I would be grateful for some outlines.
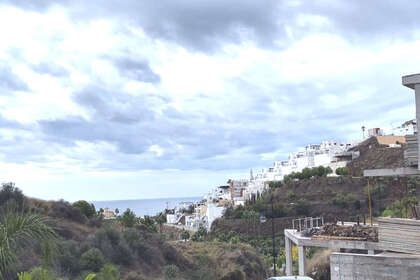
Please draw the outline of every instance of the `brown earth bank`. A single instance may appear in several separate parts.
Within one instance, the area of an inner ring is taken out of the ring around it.
[[[349,174],[353,176],[363,176],[363,170],[368,169],[374,169],[395,168],[404,166],[404,160],[403,156],[405,147],[405,145],[399,148],[391,148],[386,145],[379,144],[376,137],[371,137],[361,143],[357,146],[351,149],[353,151],[360,151],[360,156],[352,161],[348,164]]]

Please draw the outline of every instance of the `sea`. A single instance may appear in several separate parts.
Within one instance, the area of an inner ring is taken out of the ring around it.
[[[121,215],[127,208],[133,211],[136,215],[141,217],[146,215],[153,216],[167,209],[172,209],[180,203],[183,202],[198,202],[202,200],[202,197],[182,197],[180,198],[170,198],[148,199],[124,200],[95,201],[91,201],[94,205],[97,210],[102,209],[108,208],[114,212],[117,207]]]

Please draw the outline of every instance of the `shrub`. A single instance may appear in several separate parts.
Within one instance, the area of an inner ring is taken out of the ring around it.
[[[346,167],[340,167],[342,168],[337,168],[335,172],[336,174],[341,176],[345,176],[349,174],[348,168]]]
[[[144,238],[143,234],[139,231],[133,228],[131,228],[124,231],[123,236],[125,241],[128,245],[131,250],[138,256],[144,258],[142,257],[147,257],[147,252],[148,248],[146,240]]]
[[[120,222],[123,226],[128,227],[134,227],[137,221],[136,215],[128,208],[127,208],[119,219]]]
[[[191,236],[192,241],[204,241],[205,237],[206,239],[207,234],[208,234],[206,229],[202,226],[200,226],[198,230],[194,233],[192,237]]]
[[[97,276],[97,279],[100,280],[120,280],[120,273],[118,269],[118,268],[113,265],[109,264],[105,264],[101,269],[100,272]]]
[[[30,274],[30,279],[33,280],[53,280],[57,279],[51,271],[40,267],[37,267],[32,270]]]
[[[0,192],[0,207],[4,206],[6,204],[14,204],[17,208],[20,211],[25,210],[25,208],[24,204],[25,198],[22,192],[19,188],[15,187],[15,183],[9,182],[11,183],[3,183]]]
[[[184,230],[181,235],[181,238],[185,241],[186,241],[190,238],[190,234],[189,232]]]
[[[269,187],[270,189],[281,188],[283,186],[283,182],[279,181],[274,181],[269,183]]]
[[[70,241],[63,241],[60,245],[60,251],[57,257],[57,264],[60,268],[60,269],[63,273],[75,275],[79,274],[81,270],[80,261],[80,255],[78,246],[76,241],[72,240],[68,240]]]
[[[50,213],[48,213],[49,216],[60,219],[66,219],[74,221],[80,223],[85,223],[86,221],[86,217],[80,210],[75,208],[71,206],[71,204],[63,200],[59,200],[61,201],[55,201],[51,203]]]
[[[360,201],[359,203],[355,202],[357,201],[354,195],[354,194],[349,193],[349,194],[338,193],[332,201],[332,204],[342,208],[344,208],[352,205],[357,207],[359,206],[360,208]]]
[[[297,215],[308,215],[310,211],[309,207],[309,203],[305,200],[303,199],[301,199],[297,201],[294,207],[296,207],[295,208]]]
[[[221,278],[221,280],[246,280],[245,275],[242,271],[238,270],[237,270],[230,272]]]
[[[168,265],[164,267],[164,274],[165,280],[167,280],[176,279],[179,275],[179,268],[175,265]]]
[[[132,271],[133,272],[128,273],[126,277],[125,276],[125,280],[142,280],[145,278],[141,277],[141,275],[137,273]]]
[[[79,201],[73,203],[72,206],[73,207],[77,209],[88,218],[89,218],[93,217],[96,213],[95,207],[93,204],[89,204],[87,201],[83,200],[79,200]]]
[[[95,248],[92,248],[82,254],[80,262],[81,262],[81,266],[85,269],[95,271],[93,272],[98,272],[103,266],[105,262],[104,257],[102,253],[99,249]]]

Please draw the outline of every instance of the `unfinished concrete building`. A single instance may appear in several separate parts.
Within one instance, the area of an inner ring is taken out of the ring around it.
[[[299,261],[299,275],[307,275],[306,266],[306,247],[321,247],[338,249],[339,252],[330,255],[331,280],[368,279],[372,280],[381,279],[420,279],[420,220],[396,218],[379,218],[374,226],[378,232],[377,240],[366,240],[355,238],[342,238],[334,236],[305,236],[304,231],[297,229],[285,229],[286,262],[286,275],[292,275],[292,244],[298,246]],[[406,137],[408,146],[405,156],[405,166],[393,169],[377,169],[364,171],[364,177],[384,177],[391,176],[399,179],[420,175],[420,167],[418,153],[420,146],[420,133]],[[420,117],[420,74],[415,74],[402,77],[402,84],[415,91],[417,124]],[[352,249],[359,253],[344,253],[345,249]]]

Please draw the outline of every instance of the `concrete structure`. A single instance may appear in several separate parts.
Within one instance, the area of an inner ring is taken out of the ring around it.
[[[379,228],[379,241],[383,250],[396,251],[396,252],[409,253],[420,254],[420,220],[405,219],[395,218],[378,218]]]
[[[370,128],[372,129],[368,129],[368,137],[376,136],[380,136],[384,135],[383,130],[379,128]]]
[[[396,136],[401,136],[412,135],[417,133],[417,121],[416,119],[412,119],[403,123],[401,126],[396,127],[392,129],[392,134]]]
[[[402,78],[402,84],[407,87],[415,90],[416,113],[416,121],[417,125],[420,118],[420,74],[412,74],[414,75],[410,75],[404,76]],[[419,149],[420,151],[420,134],[417,134],[418,151]],[[420,165],[418,165],[418,169],[420,169]]]
[[[380,280],[387,279],[391,280],[414,279],[420,279],[420,255],[411,255],[396,253],[383,253],[376,255],[350,254],[348,253],[334,253],[330,255],[330,262],[331,280],[350,280],[359,279]]]
[[[295,244],[298,248],[299,272],[300,276],[306,276],[306,247],[321,247],[325,248],[346,249],[353,249],[366,250],[366,252],[373,255],[375,251],[380,250],[379,242],[371,242],[361,241],[334,239],[329,240],[321,239],[317,239],[309,237],[305,237],[301,235],[301,233],[296,230],[292,229],[285,229],[284,233],[285,235],[286,264],[286,275],[292,275],[292,245]]]

